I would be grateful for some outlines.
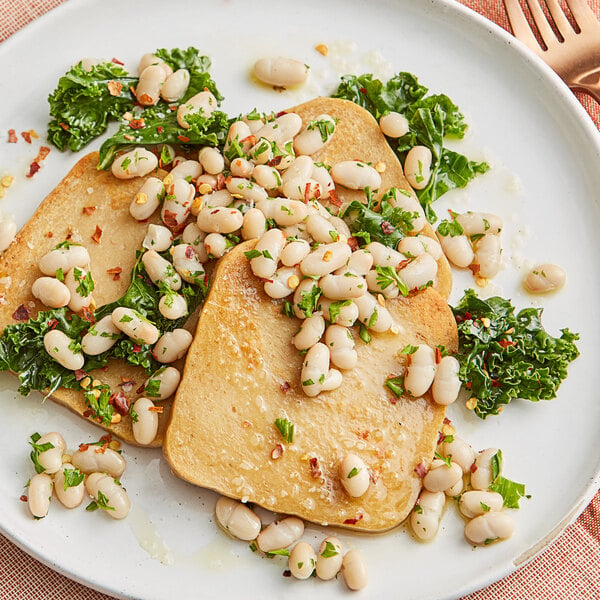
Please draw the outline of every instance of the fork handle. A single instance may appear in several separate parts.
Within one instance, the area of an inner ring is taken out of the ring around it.
[[[593,97],[596,101],[600,103],[600,67],[599,67],[568,82],[569,87],[580,90],[587,93]]]

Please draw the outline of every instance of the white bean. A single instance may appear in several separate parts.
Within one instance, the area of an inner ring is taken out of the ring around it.
[[[175,166],[169,173],[173,180],[180,179],[184,179],[189,183],[193,180],[195,181],[202,173],[202,166],[197,160],[186,160],[184,159]]]
[[[139,397],[134,403],[131,410],[137,415],[137,419],[132,421],[132,430],[133,436],[136,442],[141,445],[148,445],[152,443],[156,437],[158,431],[159,419],[158,414],[154,409],[155,405],[150,399],[143,397]]]
[[[351,327],[357,321],[359,314],[358,306],[351,300],[339,301],[335,302],[328,298],[321,296],[318,302],[318,310],[321,311],[325,319],[331,323],[339,325],[343,327]]]
[[[299,223],[296,225],[281,228],[284,235],[288,240],[295,239],[307,241],[312,243],[312,239],[306,230],[304,223]]]
[[[315,242],[322,243],[329,243],[338,241],[339,235],[336,229],[329,220],[319,215],[314,214],[309,216],[306,220],[306,228],[308,232],[314,240]]]
[[[260,532],[256,539],[259,549],[264,553],[280,549],[286,548],[298,540],[302,535],[304,531],[304,525],[303,521],[295,517],[288,517],[279,521],[273,522]]]
[[[158,158],[151,152],[143,148],[137,148],[120,155],[114,160],[111,166],[111,171],[114,176],[119,179],[131,179],[135,177],[142,177],[149,174],[158,167]]]
[[[204,245],[209,258],[219,258],[225,255],[229,248],[228,241],[226,237],[218,233],[209,233],[204,241]]]
[[[284,227],[294,225],[305,220],[308,214],[306,205],[303,202],[286,198],[266,198],[256,203],[256,208],[260,210],[266,218],[270,218],[275,220],[277,224]]]
[[[198,215],[197,222],[199,229],[208,233],[216,233],[229,234],[241,228],[243,223],[243,214],[237,209],[218,206],[213,208],[203,208]]]
[[[406,285],[409,291],[418,290],[429,284],[435,283],[438,267],[436,260],[430,254],[425,253],[412,260],[405,266],[398,271],[398,275]]]
[[[287,266],[294,266],[299,264],[310,252],[310,245],[307,241],[300,239],[290,241],[281,252],[280,259],[283,264]]]
[[[166,80],[167,76],[164,69],[158,65],[150,65],[140,73],[138,83],[135,92],[136,97],[139,103],[143,106],[151,106],[157,104],[160,98],[160,92],[162,86]]]
[[[325,344],[319,342],[310,348],[307,353],[304,360],[301,375],[301,381],[303,390],[305,394],[311,397],[317,396],[322,391],[329,391],[338,388],[342,382],[342,376],[339,370],[329,368],[330,360],[330,352],[328,348]]]
[[[173,265],[175,269],[184,281],[194,284],[198,284],[204,280],[205,276],[205,272],[204,265],[200,262],[199,257],[193,247],[187,244],[178,244],[171,249],[171,254],[173,258]]]
[[[370,482],[370,475],[368,467],[360,457],[352,453],[348,453],[339,464],[338,473],[342,485],[350,497],[357,498],[363,496],[369,488]]]
[[[316,276],[321,277],[330,273],[346,264],[352,252],[349,245],[345,242],[334,242],[332,243],[320,245],[301,261],[300,268],[304,275],[312,277]]]
[[[253,173],[254,165],[248,160],[244,158],[239,157],[232,160],[230,164],[230,171],[232,176],[236,177],[247,178],[247,179],[251,177]]]
[[[462,469],[458,464],[451,462],[448,466],[445,461],[440,459],[434,459],[431,464],[429,469],[423,479],[423,486],[427,491],[434,492],[444,492],[454,486],[458,481],[462,480]]]
[[[439,528],[446,499],[444,492],[430,492],[426,490],[422,490],[415,506],[409,517],[411,527],[416,536],[422,541],[430,541],[436,536]]]
[[[500,236],[493,234],[486,234],[475,242],[473,266],[478,268],[476,274],[480,277],[487,278],[491,278],[497,275],[501,267],[501,256],[502,250]]]
[[[466,268],[473,262],[474,256],[473,248],[469,239],[466,235],[441,235],[438,228],[437,235],[445,255],[454,265],[460,268]]]
[[[390,313],[385,307],[380,305],[372,294],[365,294],[360,297],[353,300],[358,309],[358,320],[362,323],[369,329],[376,332],[381,333],[389,330],[393,324],[393,320]]]
[[[373,258],[373,266],[391,267],[395,269],[401,263],[406,260],[406,257],[401,253],[378,242],[372,242],[365,247],[366,251],[370,252]]]
[[[15,237],[17,230],[17,226],[15,222],[10,219],[4,218],[0,220],[0,253],[4,252],[10,245],[13,241]]]
[[[78,312],[90,306],[92,302],[92,291],[94,287],[94,283],[91,273],[82,268],[74,267],[65,274],[64,284],[69,291],[70,296],[68,304],[69,308],[74,312]]]
[[[332,215],[327,218],[336,231],[341,238],[349,239],[353,235],[350,229],[346,223],[342,218]],[[364,250],[359,251],[364,253]],[[358,251],[353,253],[356,254]]]
[[[256,244],[255,250],[262,255],[251,259],[250,264],[253,273],[258,277],[268,279],[275,273],[277,266],[280,254],[286,242],[284,235],[280,229],[275,228],[267,231],[263,234]]]
[[[48,331],[45,335],[43,339],[46,352],[57,362],[66,369],[74,371],[82,368],[84,364],[84,357],[80,350],[72,349],[77,347],[76,341],[69,337],[64,333],[57,329]]]
[[[432,155],[431,151],[428,147],[418,145],[411,148],[407,154],[404,165],[404,173],[406,179],[413,189],[419,190],[424,189],[428,185],[431,175],[431,169]]]
[[[166,186],[166,194],[161,211],[161,219],[169,228],[175,228],[181,225],[189,215],[194,198],[195,190],[193,185],[189,183],[184,179],[175,179],[172,183]]]
[[[303,320],[297,333],[293,336],[292,341],[293,345],[299,350],[305,350],[310,348],[316,344],[321,338],[325,330],[325,321],[321,315],[314,315]]]
[[[165,77],[169,77],[173,72],[170,66],[162,59],[151,53],[147,53],[142,56],[139,63],[138,68],[138,73],[142,73],[147,67],[152,66],[160,66],[163,70],[165,74]]]
[[[231,177],[226,180],[227,190],[236,198],[241,198],[247,202],[252,203],[257,203],[267,198],[268,194],[266,190],[248,179],[239,177]]]
[[[50,251],[43,256],[38,263],[38,267],[44,275],[55,276],[59,270],[64,274],[74,267],[84,268],[89,266],[90,261],[90,257],[86,248],[78,244],[70,244],[65,247],[56,248]]]
[[[297,318],[302,319],[309,317],[316,312],[311,298],[319,298],[320,292],[317,284],[312,278],[309,278],[301,280],[294,293],[293,302],[293,309]]]
[[[310,544],[306,542],[298,542],[291,550],[288,560],[288,567],[292,575],[297,579],[304,580],[309,578],[313,573],[316,566],[316,553]]]
[[[90,444],[85,444],[72,454],[72,464],[82,472],[88,474],[95,472],[100,472],[105,473],[117,479],[124,473],[126,466],[126,462],[121,454],[107,447]]]
[[[399,243],[396,249],[408,258],[414,258],[428,252],[437,262],[443,254],[440,244],[435,240],[427,236],[420,234],[416,236],[408,236],[403,238]]]
[[[227,497],[222,496],[216,501],[215,513],[218,524],[229,533],[238,539],[246,541],[250,541],[256,539],[261,530],[261,520],[247,505]]]
[[[234,199],[230,192],[225,189],[221,189],[205,195],[202,199],[201,205],[201,209],[207,208],[220,207],[228,207],[233,203]]]
[[[270,297],[276,299],[284,298],[294,293],[300,282],[301,274],[297,267],[280,267],[271,277],[270,279],[265,281],[264,286],[265,293]]]
[[[379,278],[381,277],[376,268],[369,271],[366,275],[366,281],[368,289],[376,294],[381,294],[384,298],[389,299],[397,298],[400,294],[400,290],[396,281],[394,281],[387,277],[382,280]]]
[[[332,300],[342,300],[359,298],[366,293],[368,289],[366,279],[351,272],[348,272],[342,275],[327,274],[319,280],[319,285],[324,295]]]
[[[497,492],[470,490],[461,495],[459,502],[459,511],[466,517],[471,519],[490,511],[501,511],[503,507],[503,496]]]
[[[504,226],[501,217],[491,213],[473,212],[469,211],[464,213],[456,215],[455,219],[461,226],[465,235],[470,236],[474,235],[493,234],[499,234]]]
[[[442,455],[446,458],[451,458],[453,462],[460,465],[464,475],[465,474],[470,473],[471,466],[473,465],[475,458],[475,452],[471,446],[471,445],[461,438],[456,436],[451,436],[451,439],[443,442],[441,450],[442,450]]]
[[[343,549],[341,543],[338,538],[331,536],[324,539],[317,554],[316,571],[316,576],[323,580],[331,580],[336,576],[342,567],[343,557]]]
[[[488,448],[478,453],[475,459],[474,465],[471,469],[471,487],[476,490],[487,490],[491,483],[493,475],[491,461],[492,457],[496,455],[499,450],[495,448]]]
[[[179,384],[181,376],[178,370],[173,367],[161,367],[150,376],[146,381],[144,385],[144,393],[146,397],[160,401],[165,399],[174,394]]]
[[[511,516],[505,512],[489,511],[471,520],[465,527],[465,537],[470,543],[478,545],[487,545],[497,540],[502,540],[510,538],[513,534],[515,530],[515,525]]]
[[[198,252],[198,248],[203,246],[202,243],[206,236],[206,232],[201,231],[198,227],[196,223],[190,222],[185,228],[182,234],[182,241],[186,244],[188,244],[192,246],[196,252]]]
[[[329,114],[321,114],[309,123],[305,130],[299,133],[294,139],[294,148],[297,155],[312,155],[321,149],[329,140],[335,131],[336,123],[334,119]]]
[[[129,210],[132,217],[139,221],[143,221],[149,218],[159,206],[161,201],[165,193],[163,181],[155,177],[149,177],[144,183],[133,199],[130,205]]]
[[[230,125],[224,147],[224,151],[227,155],[228,152],[234,144],[239,146],[243,154],[247,154],[254,142],[254,137],[247,123],[239,120],[234,122]]]
[[[188,309],[187,302],[184,296],[174,293],[161,296],[158,307],[161,315],[170,320],[175,320],[187,315],[188,313]]]
[[[193,340],[192,334],[184,328],[177,328],[172,331],[164,333],[158,340],[154,346],[152,353],[154,357],[158,362],[165,363],[170,363],[183,357],[186,353]]]
[[[242,227],[241,231],[242,239],[246,240],[259,238],[266,232],[266,219],[263,213],[257,208],[250,208],[243,216]]]
[[[146,235],[141,246],[147,249],[152,249],[158,252],[162,252],[168,250],[173,241],[173,236],[170,230],[166,227],[154,224],[149,224]]]
[[[270,142],[266,138],[261,138],[248,150],[248,155],[254,165],[258,166],[265,165],[273,159],[273,150]],[[254,170],[253,175],[254,177]]]
[[[437,367],[435,376],[431,387],[432,397],[437,404],[444,405],[452,404],[456,399],[461,387],[461,383],[459,376],[460,365],[457,359],[452,356],[442,357]]]
[[[66,481],[66,472],[74,470],[75,468],[71,463],[63,463],[54,477],[54,493],[63,506],[70,509],[79,506],[83,500],[85,489],[83,479],[76,485],[65,485]]]
[[[40,437],[36,443],[39,447],[49,443],[53,448],[39,452],[37,459],[39,463],[44,469],[45,472],[49,474],[54,474],[59,470],[62,464],[62,456],[66,446],[64,439],[61,434],[54,432],[50,432]]]
[[[147,250],[142,256],[142,262],[148,275],[153,282],[157,286],[162,283],[166,285],[173,290],[178,291],[181,287],[181,277],[175,270],[172,264],[167,260],[161,256],[154,250]]]
[[[175,102],[180,100],[185,94],[189,86],[190,80],[190,72],[186,69],[179,69],[167,77],[160,90],[161,97],[167,102]]]
[[[252,175],[255,182],[269,192],[273,192],[279,188],[282,184],[282,178],[278,171],[273,167],[262,164],[255,166]]]
[[[436,371],[435,352],[431,347],[425,344],[417,345],[416,351],[408,356],[409,363],[407,367],[404,382],[406,391],[410,393],[413,397],[420,397],[429,389],[434,379]]]
[[[198,114],[208,117],[217,109],[217,101],[214,95],[210,91],[206,90],[195,95],[179,106],[177,112],[177,121],[180,126],[185,129],[189,129],[190,125],[186,120],[188,115],[193,115]]]
[[[139,344],[153,344],[158,340],[159,332],[157,328],[140,313],[136,310],[124,307],[116,307],[111,314],[112,322],[119,330]]]
[[[55,308],[63,307],[69,304],[70,300],[70,292],[68,288],[65,284],[53,277],[43,276],[34,281],[32,288],[32,295],[40,300],[46,307]]]
[[[86,334],[82,337],[81,344],[82,349],[85,354],[91,356],[96,356],[110,349],[116,342],[120,335],[121,331],[114,325],[111,315],[107,315],[90,326]]]
[[[302,127],[302,119],[297,113],[286,113],[268,122],[259,129],[255,134],[255,139],[265,138],[271,142],[276,142],[282,150],[284,144],[296,136]]]
[[[278,87],[287,87],[300,85],[305,82],[308,74],[308,67],[300,61],[293,59],[279,56],[275,58],[263,58],[256,61],[253,68],[253,72],[257,79],[264,83]]]
[[[331,361],[338,369],[348,370],[354,368],[358,361],[358,356],[355,347],[355,343],[349,329],[340,325],[332,324],[327,327],[325,334],[325,342],[330,350],[330,355]]]
[[[529,292],[535,294],[541,294],[561,289],[565,285],[566,279],[566,272],[560,266],[546,263],[537,266],[528,271],[524,278],[523,283],[524,288]]]
[[[51,477],[45,473],[40,473],[33,476],[30,480],[28,490],[28,506],[30,511],[35,518],[40,519],[46,516],[48,512],[52,495],[53,483]]]
[[[311,174],[311,179],[317,182],[318,186],[319,194],[317,199],[323,201],[327,200],[331,193],[335,192],[335,183],[330,174],[329,170],[324,165],[313,163]]]
[[[130,509],[130,501],[123,487],[116,482],[114,478],[103,473],[95,473],[89,475],[84,483],[88,494],[98,501],[101,493],[106,498],[106,504],[101,506],[108,515],[114,519],[122,519],[126,517]]]
[[[371,253],[363,249],[353,251],[346,265],[335,271],[334,275],[343,275],[346,273],[350,273],[361,276],[365,276],[371,269],[373,265],[373,257]]]
[[[198,154],[198,159],[204,171],[210,175],[218,175],[224,170],[225,166],[224,158],[218,148],[210,147],[208,146],[201,149]]]
[[[344,556],[342,564],[342,573],[345,582],[348,588],[354,591],[357,591],[365,588],[368,582],[368,576],[366,564],[363,556],[361,552],[357,550],[349,550]]]
[[[389,112],[380,117],[379,124],[382,133],[388,137],[393,138],[399,138],[409,132],[409,124],[407,118],[403,115],[397,112]]]
[[[335,183],[354,190],[368,188],[373,189],[378,189],[381,185],[381,176],[374,168],[364,162],[352,160],[337,162],[331,169],[330,174]]]

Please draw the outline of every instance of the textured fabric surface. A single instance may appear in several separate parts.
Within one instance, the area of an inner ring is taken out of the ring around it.
[[[468,596],[466,600],[592,600],[600,598],[600,491],[582,514],[549,548],[536,558],[508,577]],[[90,589],[63,576],[36,561],[0,534],[0,600],[110,600],[109,596]],[[0,0],[0,43],[33,20],[61,4],[62,0]],[[460,0],[462,4],[488,18],[509,31],[511,30],[501,0]],[[576,94],[598,127],[600,127],[600,106],[584,94]],[[600,0],[589,0],[590,5],[600,17]]]

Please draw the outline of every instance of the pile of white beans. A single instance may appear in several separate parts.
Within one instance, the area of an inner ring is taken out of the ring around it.
[[[264,529],[260,518],[248,505],[226,497],[220,497],[216,504],[215,511],[218,524],[231,535],[240,540],[253,542],[253,548],[267,554],[289,549],[288,567],[291,574],[298,579],[307,579],[314,574],[321,580],[332,580],[341,572],[348,588],[352,590],[360,590],[366,586],[368,579],[366,563],[360,551],[353,549],[345,552],[339,538],[331,536],[323,538],[317,553],[310,543],[301,540],[305,530],[303,521],[296,517],[286,517],[268,524]]]
[[[41,519],[48,514],[53,494],[65,508],[71,509],[80,506],[86,493],[96,502],[100,501],[104,512],[114,519],[124,519],[130,511],[130,503],[127,493],[119,481],[125,470],[126,464],[122,455],[114,449],[116,442],[105,442],[101,444],[82,444],[77,451],[70,452],[66,450],[66,443],[61,433],[51,432],[40,437],[35,443],[39,446],[50,445],[49,449],[39,452],[36,459],[44,470],[31,478],[28,484],[28,506],[31,513],[36,519]],[[74,468],[84,475],[84,479],[76,485],[65,485],[65,473]]]

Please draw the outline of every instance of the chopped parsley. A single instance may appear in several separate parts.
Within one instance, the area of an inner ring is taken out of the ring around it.
[[[39,457],[40,453],[45,452],[55,447],[51,442],[47,442],[43,444],[36,444],[42,437],[39,433],[36,432],[30,436],[29,444],[31,445],[32,449],[30,456],[37,474],[45,471],[45,467],[42,466],[39,461]]]
[[[276,418],[275,421],[275,425],[278,430],[286,443],[292,443],[294,438],[295,426],[288,419],[282,418]]]

